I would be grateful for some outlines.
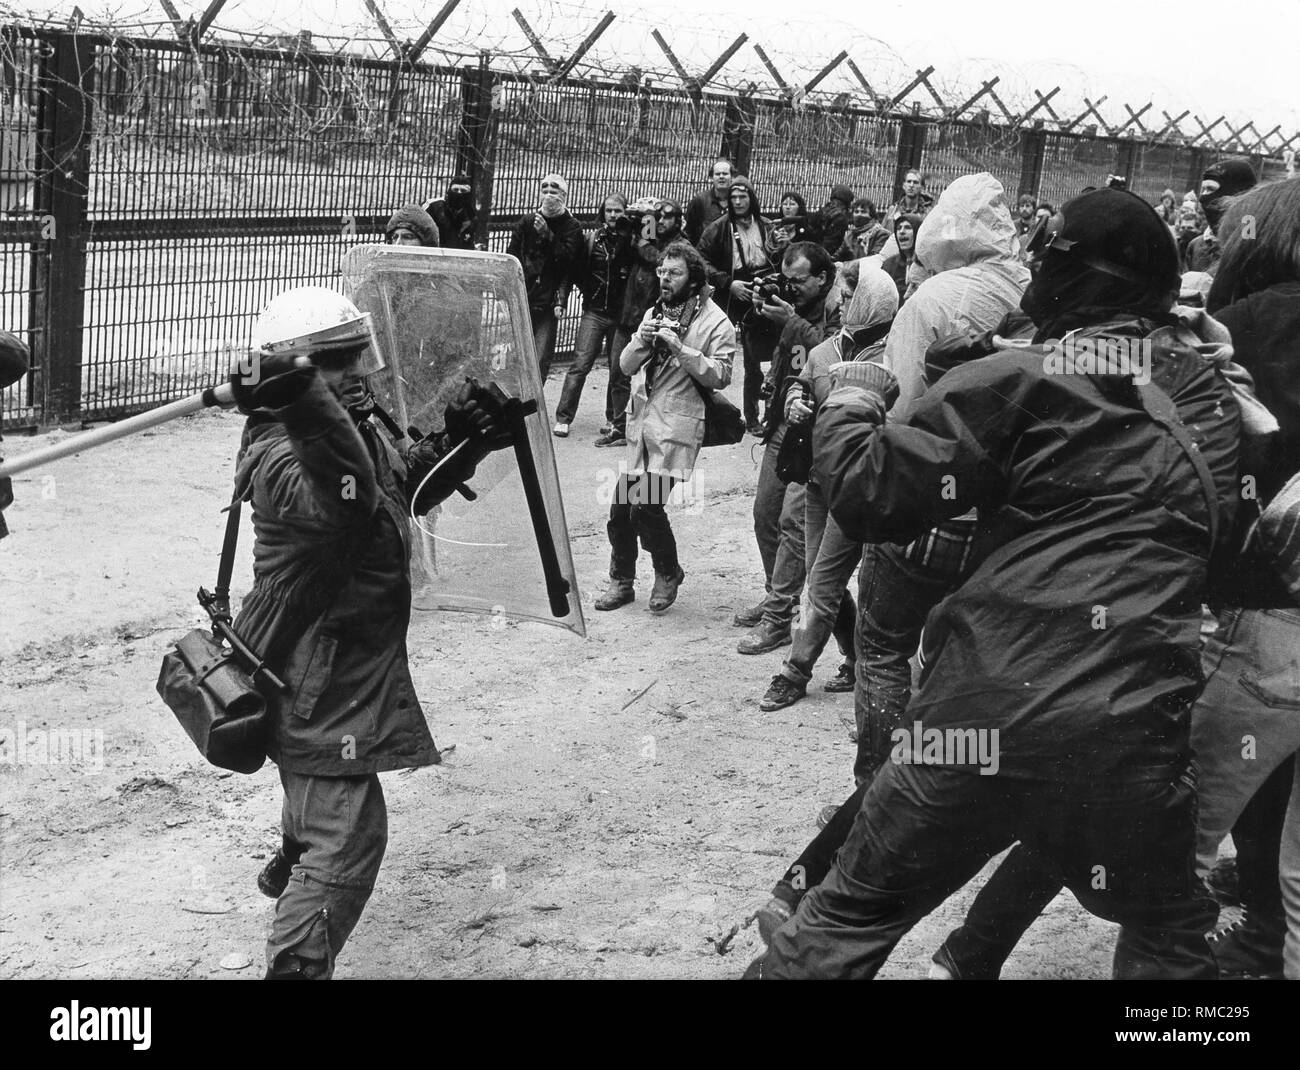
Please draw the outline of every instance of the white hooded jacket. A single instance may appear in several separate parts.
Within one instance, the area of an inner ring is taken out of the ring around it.
[[[882,362],[898,379],[900,395],[890,414],[891,422],[905,422],[924,389],[923,374],[926,350],[938,339],[970,331],[981,332],[996,327],[1006,313],[1017,307],[1031,277],[1026,267],[1018,260],[1016,230],[1006,203],[1003,185],[987,172],[956,178],[944,191],[922,223],[916,237],[916,257],[932,274],[901,307],[888,338]]]

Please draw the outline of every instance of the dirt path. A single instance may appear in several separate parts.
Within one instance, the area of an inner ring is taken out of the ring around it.
[[[737,977],[759,946],[752,927],[727,935],[752,912],[811,833],[817,810],[851,791],[851,697],[818,690],[836,662],[824,658],[809,699],[778,713],[761,713],[756,703],[781,656],[742,657],[729,617],[759,591],[762,574],[749,520],[758,451],[745,444],[703,453],[700,505],[674,516],[687,576],[678,604],[660,619],[646,612],[647,579],[635,604],[611,615],[589,609],[604,582],[608,550],[594,472],[618,462],[593,446],[605,377],[593,374],[571,438],[556,445],[590,635],[585,641],[551,627],[448,614],[417,614],[410,633],[413,676],[446,761],[438,768],[385,776],[391,840],[375,894],[339,965],[339,976]],[[253,879],[278,837],[279,783],[272,766],[245,778],[205,765],[153,690],[159,661],[171,640],[198,618],[191,592],[213,574],[220,541],[219,508],[238,440],[239,416],[209,412],[19,480],[9,539],[0,542],[0,729],[27,734],[25,762],[0,761],[0,977],[260,977],[271,903],[257,893]],[[1115,930],[1062,897],[1034,927],[1004,971],[1010,977],[1106,977]],[[881,976],[923,977],[931,951],[960,918],[969,890],[921,923],[897,950]],[[39,743],[59,731],[89,734],[80,761],[42,762]],[[9,456],[50,440],[6,439]],[[248,586],[247,538],[234,588]]]

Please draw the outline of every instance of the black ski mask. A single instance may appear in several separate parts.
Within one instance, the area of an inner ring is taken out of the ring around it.
[[[1203,172],[1202,181],[1211,180],[1218,183],[1218,190],[1199,198],[1200,204],[1211,230],[1217,234],[1219,224],[1227,208],[1231,198],[1247,191],[1257,184],[1258,179],[1248,161],[1240,157],[1216,162]]]

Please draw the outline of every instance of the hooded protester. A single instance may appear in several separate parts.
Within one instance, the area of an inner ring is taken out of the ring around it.
[[[470,177],[461,171],[451,179],[444,197],[428,201],[423,207],[437,224],[443,247],[469,250],[477,248],[474,238],[477,210],[474,199]]]
[[[1178,201],[1172,189],[1166,188],[1161,194],[1159,202],[1156,207],[1157,213],[1166,224],[1173,227],[1177,219],[1178,211]]]
[[[1239,409],[1227,380],[1172,329],[1157,340],[1153,387],[1130,344],[1168,325],[1179,272],[1173,240],[1153,209],[1131,193],[1107,189],[1071,201],[1034,249],[1034,277],[1022,304],[1050,346],[1010,349],[953,369],[931,388],[902,423],[883,423],[898,383],[881,363],[859,364],[824,404],[814,431],[816,474],[829,496],[831,515],[849,537],[900,543],[974,507],[979,511],[978,551],[969,578],[929,614],[912,727],[894,733],[894,754],[876,773],[830,873],[773,936],[768,953],[750,966],[750,977],[873,976],[902,935],[1014,840],[1046,861],[1086,908],[1121,924],[1113,962],[1116,978],[1216,976],[1205,937],[1216,911],[1193,887],[1195,792],[1187,712],[1203,684],[1197,645],[1210,556],[1226,549],[1237,503]]]
[[[845,587],[862,556],[862,544],[846,537],[828,513],[825,496],[815,476],[808,477],[804,498],[804,536],[808,614],[794,634],[790,653],[759,703],[764,712],[784,708],[804,697],[813,668],[833,634],[842,656],[842,664],[823,689],[829,692],[851,692],[856,678],[854,644],[856,612],[854,600]],[[899,306],[894,282],[874,262],[860,264],[858,283],[838,333],[813,347],[799,376],[800,389],[788,392],[785,406],[787,423],[793,428],[811,425],[830,391],[830,365],[842,361],[869,360],[883,352],[884,341]]]
[[[567,208],[569,189],[567,181],[559,174],[549,174],[540,181],[539,209],[521,219],[515,226],[506,252],[520,260],[526,284],[535,350],[543,383],[546,379],[554,354],[558,321],[563,314],[572,284],[572,273],[581,261],[583,229]]]
[[[895,218],[893,224],[893,252],[888,243],[884,248],[884,257],[880,267],[895,281],[900,307],[904,299],[909,283],[909,271],[915,261],[916,253],[915,240],[922,223],[922,216],[915,214],[904,214]]]
[[[852,220],[835,255],[837,261],[844,262],[861,259],[879,253],[891,236],[891,232],[876,221],[876,207],[869,197],[857,197],[851,204]]]
[[[410,204],[397,210],[390,219],[385,229],[385,236],[387,244],[435,247],[440,246],[440,233],[439,228],[431,216],[418,205]]]
[[[818,239],[827,252],[834,257],[843,242],[845,233],[851,224],[852,216],[852,204],[855,198],[855,192],[847,185],[836,184],[831,187],[830,197],[814,217],[813,229],[819,235]]]
[[[1215,274],[1221,248],[1217,236],[1220,222],[1232,199],[1254,187],[1259,180],[1247,159],[1234,158],[1213,163],[1203,172],[1199,196],[1199,203],[1207,222],[1206,231],[1189,243],[1186,255],[1186,269],[1190,271],[1204,271]]]
[[[771,360],[780,334],[779,328],[756,313],[752,283],[773,269],[766,248],[769,225],[763,217],[756,190],[746,176],[731,178],[727,213],[710,224],[696,244],[708,267],[708,279],[715,301],[737,329],[743,352],[744,375],[743,390],[743,416],[750,433],[761,435],[758,419],[758,406],[763,378],[762,364]]]
[[[1029,281],[1029,271],[1019,262],[1015,229],[1006,206],[1002,184],[987,172],[959,177],[948,186],[915,232],[915,256],[931,274],[901,308],[889,338],[883,363],[899,381],[900,395],[895,411],[897,419],[905,419],[923,388],[922,378],[926,349],[936,338],[993,328],[1010,309],[1016,307]]]

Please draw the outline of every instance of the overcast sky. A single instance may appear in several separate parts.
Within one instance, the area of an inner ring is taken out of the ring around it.
[[[698,73],[743,30],[751,38],[720,75],[721,82],[771,84],[751,44],[760,42],[789,82],[805,80],[845,46],[879,90],[899,91],[919,66],[936,66],[935,80],[946,100],[974,91],[986,77],[1001,76],[998,90],[1009,103],[1033,102],[1032,89],[1063,87],[1056,102],[1070,118],[1082,110],[1082,97],[1110,96],[1102,111],[1112,121],[1128,118],[1121,104],[1155,104],[1143,119],[1162,127],[1161,111],[1189,111],[1207,121],[1226,112],[1233,126],[1252,118],[1260,135],[1281,123],[1287,136],[1300,129],[1300,91],[1296,84],[1295,48],[1300,39],[1300,1],[1240,0],[1212,4],[1196,0],[1170,5],[1104,0],[1083,4],[1049,4],[1034,0],[974,4],[967,0],[874,0],[869,4],[809,0],[706,0],[702,4],[640,0],[463,0],[435,42],[527,52],[528,46],[509,11],[518,5],[553,55],[567,55],[608,8],[619,17],[589,57],[598,64],[667,69],[665,58],[648,33],[658,26],[690,73]],[[378,35],[362,0],[229,0],[217,20],[217,28],[295,31],[306,27],[321,35]],[[439,0],[378,0],[400,37],[414,37],[440,6]],[[121,20],[166,21],[157,0],[77,0],[88,15],[111,14]],[[0,0],[0,8],[69,14],[74,3]],[[857,83],[843,66],[823,88],[852,89]],[[206,0],[175,0],[182,16],[201,13]],[[1183,128],[1197,130],[1189,117]]]

